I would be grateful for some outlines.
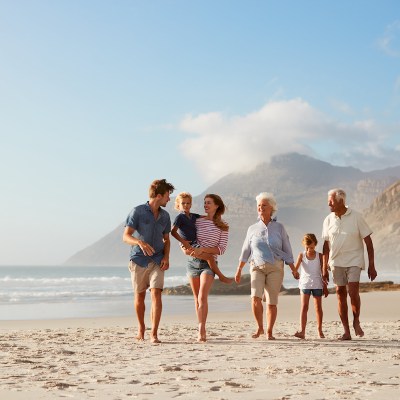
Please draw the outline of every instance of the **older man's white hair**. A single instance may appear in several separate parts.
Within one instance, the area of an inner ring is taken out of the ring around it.
[[[335,199],[338,201],[342,200],[344,205],[345,203],[346,205],[346,193],[343,189],[337,188],[335,188],[328,191],[328,197],[335,196]]]
[[[272,212],[273,213],[277,212],[278,209],[277,204],[275,198],[273,194],[268,192],[262,192],[256,196],[257,205],[261,200],[267,200],[270,205],[272,208],[273,209]]]

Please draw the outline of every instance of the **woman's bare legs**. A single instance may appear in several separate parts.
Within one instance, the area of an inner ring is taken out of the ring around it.
[[[190,278],[190,282],[192,289],[195,302],[196,312],[198,320],[199,326],[199,332],[198,341],[204,342],[207,340],[206,335],[206,322],[208,314],[208,296],[211,288],[215,278],[211,275],[204,273],[198,278]]]
[[[252,334],[253,339],[254,338],[258,338],[259,336],[264,334],[263,321],[263,310],[262,299],[258,297],[254,296],[253,298],[252,296],[252,308],[253,314],[257,324],[257,331]]]
[[[267,309],[267,339],[270,340],[274,340],[275,338],[273,335],[273,329],[277,316],[277,305],[274,305],[268,304]]]

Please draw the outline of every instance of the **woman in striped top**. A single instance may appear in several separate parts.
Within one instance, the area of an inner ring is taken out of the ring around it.
[[[228,224],[220,218],[225,213],[225,206],[220,196],[213,194],[207,194],[204,199],[204,204],[205,216],[196,219],[197,239],[200,247],[194,248],[192,252],[186,251],[186,254],[191,256],[187,265],[187,275],[189,279],[194,298],[197,317],[198,317],[199,329],[198,341],[206,342],[206,323],[208,312],[208,296],[213,283],[215,274],[211,269],[207,261],[197,258],[203,253],[212,254],[217,262],[218,255],[223,255],[227,247],[228,239]]]

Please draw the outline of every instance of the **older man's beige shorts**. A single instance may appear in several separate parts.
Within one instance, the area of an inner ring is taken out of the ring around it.
[[[333,279],[334,284],[338,286],[345,286],[349,283],[354,282],[360,282],[361,268],[357,266],[353,266],[351,267],[331,267],[332,271]]]
[[[252,266],[250,270],[251,276],[251,297],[257,297],[262,298],[265,290],[267,293],[267,303],[271,305],[278,305],[278,298],[284,275],[284,264],[282,260],[275,260],[274,264],[267,263],[257,266]]]
[[[147,268],[138,265],[131,260],[129,264],[129,269],[131,273],[131,277],[132,285],[134,293],[140,293],[145,292],[148,288],[153,289],[153,288],[162,290],[164,285],[164,271],[161,270],[159,265],[153,262],[149,263]]]

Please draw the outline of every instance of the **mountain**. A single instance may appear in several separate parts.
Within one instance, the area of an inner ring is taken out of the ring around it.
[[[327,205],[327,193],[330,188],[340,187],[347,191],[347,199],[350,206],[361,211],[365,209],[389,186],[400,179],[400,166],[383,170],[364,172],[352,167],[339,167],[298,153],[291,153],[273,157],[270,162],[261,164],[249,173],[232,173],[219,180],[198,196],[194,197],[192,211],[203,213],[203,201],[205,193],[217,193],[222,197],[228,209],[223,218],[230,224],[230,232],[228,250],[220,259],[220,265],[223,271],[233,271],[237,265],[242,245],[248,226],[256,221],[257,217],[255,196],[262,191],[272,192],[276,197],[279,209],[277,214],[278,220],[284,224],[289,234],[295,257],[301,249],[301,241],[304,233],[311,232],[320,237],[323,219],[329,212]],[[66,261],[65,265],[127,265],[129,251],[129,247],[122,242],[123,222],[116,229],[90,246],[78,252]],[[185,266],[186,257],[180,251],[175,239],[171,238],[171,265]],[[170,212],[172,221],[177,213],[173,209],[174,199],[171,200],[166,209]]]
[[[378,196],[364,214],[367,221],[373,231],[372,235],[374,246],[376,250],[376,256],[377,270],[381,266],[386,266],[390,265],[390,270],[400,272],[400,184],[400,179],[383,191],[384,192]]]

